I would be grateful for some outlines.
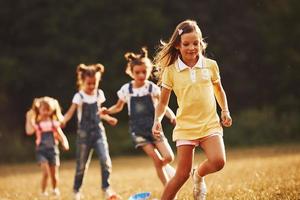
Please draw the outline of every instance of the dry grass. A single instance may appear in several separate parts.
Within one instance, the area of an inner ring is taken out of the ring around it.
[[[229,200],[232,199],[241,200],[245,199],[258,200],[300,200],[300,147],[299,146],[290,146],[243,149],[231,150],[227,151],[228,159],[226,166],[222,171],[208,176],[206,180],[209,190],[209,194],[206,200],[219,199]],[[152,194],[152,198],[158,198],[163,188],[158,179],[154,171],[151,161],[145,157],[122,157],[113,159],[112,185],[125,200],[133,193],[144,191],[150,191]],[[40,172],[36,164],[31,163],[27,164],[17,164],[0,166],[0,200],[29,200],[38,199]],[[93,160],[84,181],[83,192],[86,200],[90,200],[103,199],[100,188],[100,174],[97,160]],[[61,199],[72,199],[72,195],[71,191],[75,165],[74,161],[62,162],[60,172],[60,189],[62,193]],[[192,199],[191,193],[192,183],[190,179],[180,191],[179,199]],[[202,153],[197,153],[195,162],[200,162],[203,158]]]

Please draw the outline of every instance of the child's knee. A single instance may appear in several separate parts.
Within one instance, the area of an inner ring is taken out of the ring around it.
[[[100,159],[100,164],[102,168],[108,171],[111,171],[112,167],[112,164],[111,159],[102,159],[101,161]]]
[[[154,159],[154,164],[156,168],[162,168],[164,164],[164,161],[160,159]]]
[[[164,162],[165,164],[173,162],[174,158],[174,155],[166,155],[168,156],[164,156]]]
[[[43,178],[46,179],[50,176],[49,175],[47,171],[44,171],[42,174]]]
[[[222,157],[218,158],[217,158],[213,160],[213,165],[216,171],[218,171],[222,169],[225,165],[226,161],[226,159]]]

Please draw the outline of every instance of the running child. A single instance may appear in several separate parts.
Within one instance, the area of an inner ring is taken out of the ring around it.
[[[103,91],[98,88],[101,77],[104,71],[104,66],[100,64],[94,64],[90,65],[80,64],[77,68],[77,83],[80,90],[73,96],[72,104],[64,117],[63,123],[66,124],[72,117],[77,110],[78,129],[77,131],[76,154],[76,170],[74,183],[73,187],[74,197],[75,200],[81,199],[80,189],[82,185],[84,174],[87,168],[92,155],[92,150],[95,150],[100,162],[102,179],[101,183],[101,187],[105,197],[105,199],[115,199],[119,196],[112,190],[109,179],[111,174],[112,166],[105,130],[101,120],[102,119],[106,120],[110,125],[114,125],[117,123],[117,119],[107,115],[100,115],[100,110],[101,104],[106,100]]]
[[[194,199],[199,200],[205,200],[207,191],[204,177],[209,174],[216,172],[222,169],[226,161],[224,144],[222,136],[223,132],[221,124],[226,127],[231,126],[232,122],[225,92],[222,86],[217,62],[204,56],[204,51],[207,45],[203,40],[202,34],[196,22],[192,20],[185,20],[178,25],[167,43],[163,43],[155,57],[155,65],[160,67],[161,76],[160,76],[162,88],[161,97],[155,111],[155,118],[152,130],[154,135],[160,135],[161,129],[161,121],[169,101],[172,89],[176,96],[178,104],[178,109],[176,117],[176,126],[173,132],[173,140],[176,141],[178,161],[177,169],[175,175],[167,184],[162,195],[161,200],[173,200],[176,194],[189,177],[192,169],[193,160],[195,147],[200,146],[203,150],[206,156],[206,160],[201,163],[193,173],[193,179],[194,183],[193,192]],[[221,123],[218,116],[216,108],[216,99],[221,109]]]
[[[155,104],[157,104],[160,94],[160,88],[152,82],[148,80],[149,77],[153,68],[153,65],[151,61],[148,57],[148,53],[146,48],[142,48],[141,54],[136,54],[131,52],[124,54],[127,61],[126,72],[133,80],[123,85],[117,93],[119,98],[116,104],[107,109],[103,108],[102,112],[106,114],[112,114],[117,113],[123,110],[125,104],[127,103],[129,119],[129,130],[133,142],[136,148],[140,148],[152,159],[158,176],[164,186],[170,178],[174,175],[175,171],[173,167],[167,163],[173,162],[174,155],[170,146],[164,134],[162,133],[156,137],[153,136],[151,129],[153,124]],[[170,118],[171,123],[175,124],[175,115],[168,107],[166,115]]]

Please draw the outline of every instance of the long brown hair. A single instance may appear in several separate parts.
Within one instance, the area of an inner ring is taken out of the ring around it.
[[[159,41],[161,42],[161,44],[158,48],[156,54],[154,58],[154,66],[159,69],[157,69],[159,78],[158,76],[159,82],[160,82],[162,74],[165,68],[166,67],[174,63],[177,59],[180,54],[179,50],[175,48],[180,45],[181,40],[181,36],[186,33],[188,33],[195,32],[199,34],[200,40],[201,38],[200,44],[202,48],[202,52],[200,53],[204,54],[205,48],[206,50],[207,45],[204,41],[202,35],[202,33],[196,21],[192,20],[185,20],[177,25],[171,37],[168,42]]]

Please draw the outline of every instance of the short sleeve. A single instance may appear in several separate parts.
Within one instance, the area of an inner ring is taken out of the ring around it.
[[[127,102],[127,101],[129,94],[129,85],[128,83],[124,85],[120,88],[121,89],[117,91],[118,98],[123,101],[126,102]]]
[[[170,90],[172,90],[173,86],[173,78],[172,73],[171,66],[167,67],[166,67],[163,72],[162,77],[162,87],[166,88]]]
[[[220,75],[218,66],[217,62],[214,61],[212,64],[211,71],[212,75],[211,73],[211,79],[212,83],[216,83],[220,81]]]
[[[160,87],[153,83],[152,82],[153,88],[152,92],[153,96],[160,96],[161,92]]]
[[[82,104],[82,99],[78,91],[74,96],[72,100],[72,103],[79,105]]]
[[[99,92],[98,102],[101,104],[105,102],[106,100],[105,95],[103,91],[103,90],[100,89],[98,90]]]

